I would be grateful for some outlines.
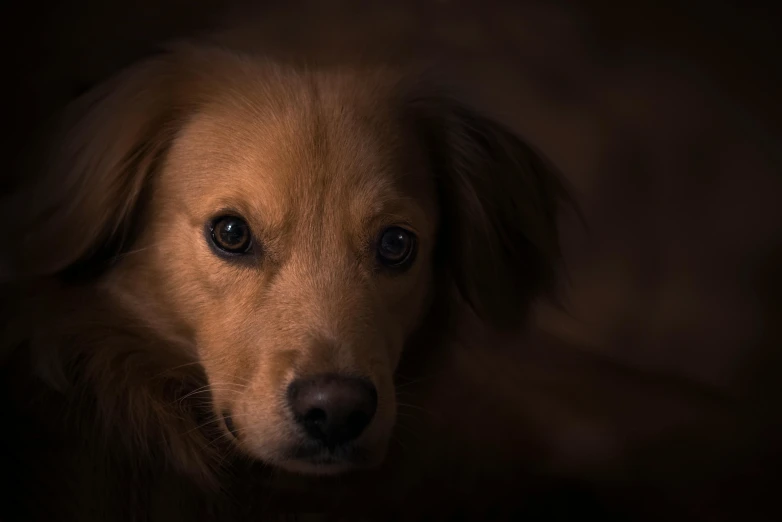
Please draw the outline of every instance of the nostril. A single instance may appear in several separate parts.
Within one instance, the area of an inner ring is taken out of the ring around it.
[[[318,408],[312,408],[305,414],[303,418],[303,422],[309,425],[318,426],[324,424],[327,420],[327,416],[326,412],[322,409]]]

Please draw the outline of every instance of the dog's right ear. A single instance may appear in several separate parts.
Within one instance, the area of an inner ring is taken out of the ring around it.
[[[410,98],[419,131],[430,152],[432,168],[439,188],[441,221],[438,253],[453,282],[464,300],[480,318],[490,323],[498,330],[514,330],[524,323],[532,302],[542,295],[554,296],[561,259],[559,224],[561,210],[574,204],[555,166],[533,146],[501,123],[441,92]]]
[[[182,110],[176,65],[172,55],[166,54],[130,68],[86,94],[67,107],[46,139],[47,145],[38,150],[23,169],[28,176],[22,186],[4,199],[0,212],[6,227],[14,228],[13,245],[5,244],[0,263],[0,279],[7,281],[19,278],[52,275],[90,257],[108,244],[120,245],[128,232],[128,222],[138,203],[147,179],[173,136]]]

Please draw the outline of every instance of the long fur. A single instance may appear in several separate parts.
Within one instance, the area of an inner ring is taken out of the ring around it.
[[[3,254],[2,265],[8,298],[2,351],[5,371],[10,375],[7,392],[22,397],[16,407],[59,434],[82,439],[92,457],[103,462],[91,480],[117,484],[113,494],[122,489],[116,470],[125,469],[138,481],[150,481],[138,494],[105,509],[101,516],[134,519],[129,513],[152,513],[154,474],[172,473],[192,491],[225,491],[232,480],[226,464],[238,456],[213,416],[208,383],[199,353],[192,349],[189,330],[167,315],[138,315],[135,310],[153,307],[155,294],[142,294],[148,302],[127,304],[132,297],[118,295],[109,282],[139,254],[136,238],[146,230],[154,185],[185,125],[220,99],[254,110],[241,91],[248,85],[271,92],[297,87],[286,82],[323,82],[320,69],[270,63],[254,55],[216,47],[189,44],[175,47],[126,71],[82,97],[66,110],[51,146],[43,151],[30,184],[3,203],[4,214],[25,225],[17,248]],[[436,187],[440,207],[433,287],[435,308],[416,318],[421,325],[415,337],[443,343],[452,336],[443,331],[476,313],[487,330],[500,333],[519,329],[528,313],[531,301],[554,287],[559,259],[558,218],[566,194],[551,164],[512,131],[428,82],[408,82],[403,74],[381,68],[380,72],[360,71],[353,86],[370,98],[390,91],[398,114],[410,125]],[[41,407],[41,400],[58,406]]]

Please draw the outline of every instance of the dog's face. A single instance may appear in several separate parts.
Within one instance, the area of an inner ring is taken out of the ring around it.
[[[382,457],[395,417],[393,374],[405,341],[425,314],[430,296],[438,211],[434,183],[410,130],[377,99],[366,96],[340,79],[321,78],[318,85],[308,85],[292,74],[274,94],[247,88],[243,96],[256,110],[248,111],[220,95],[183,125],[154,182],[139,248],[149,247],[121,272],[122,286],[145,287],[144,277],[162,286],[161,297],[191,331],[209,379],[215,407],[241,447],[265,460],[296,469],[328,472],[352,464],[375,463]]]
[[[394,372],[407,341],[424,324],[442,280],[450,281],[481,316],[498,327],[521,321],[529,301],[549,280],[556,251],[557,182],[539,157],[506,129],[434,94],[408,91],[387,74],[338,71],[299,72],[270,66],[221,52],[194,50],[189,57],[143,66],[110,84],[87,110],[71,139],[78,142],[57,165],[67,171],[59,205],[61,219],[48,221],[42,211],[30,219],[39,224],[35,245],[48,233],[49,254],[34,271],[54,274],[117,240],[128,229],[138,230],[133,243],[100,282],[150,329],[188,348],[206,370],[214,409],[229,436],[249,455],[290,470],[311,473],[333,473],[382,461],[395,420]]]

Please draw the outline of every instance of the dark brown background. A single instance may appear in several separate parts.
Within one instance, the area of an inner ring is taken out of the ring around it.
[[[706,470],[720,460],[734,459],[730,488],[759,474],[773,475],[782,401],[782,204],[782,107],[778,101],[782,79],[778,8],[740,7],[738,2],[693,2],[675,7],[657,2],[528,2],[420,0],[401,2],[256,2],[266,16],[258,31],[274,31],[289,38],[351,39],[399,46],[435,48],[455,64],[464,83],[495,113],[544,150],[564,172],[585,212],[590,232],[568,221],[564,234],[570,282],[568,315],[543,304],[538,311],[540,343],[529,352],[548,350],[546,369],[592,376],[565,368],[596,363],[609,378],[569,382],[566,388],[551,390],[551,410],[561,438],[550,439],[564,469],[633,474],[673,486],[692,469]],[[227,5],[220,1],[148,0],[119,3],[92,1],[30,3],[4,15],[6,104],[7,158],[19,150],[36,124],[72,96],[153,49],[158,42],[210,28]],[[752,487],[760,502],[774,495],[769,482],[757,475]],[[717,487],[709,495],[731,495]]]

